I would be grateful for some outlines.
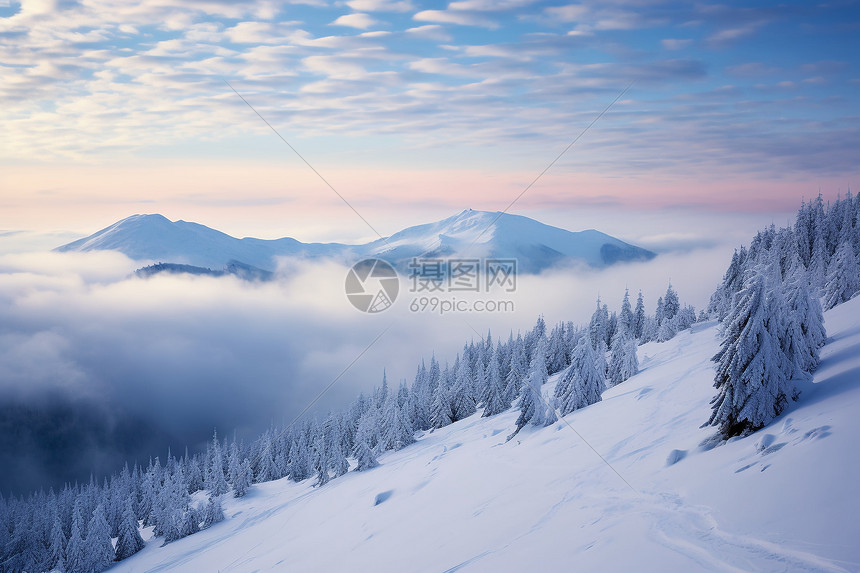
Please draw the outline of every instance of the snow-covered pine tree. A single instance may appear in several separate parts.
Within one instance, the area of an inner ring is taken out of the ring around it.
[[[469,364],[468,355],[464,353],[457,363],[455,382],[453,392],[452,409],[456,420],[463,419],[475,413],[476,409],[476,404],[473,396],[472,381],[472,374]]]
[[[821,292],[826,282],[829,258],[827,247],[825,214],[824,216],[820,195],[816,204],[816,213],[813,228],[813,235],[812,252],[809,265],[807,266],[809,282],[812,290],[816,295]]]
[[[528,423],[537,426],[546,426],[555,421],[555,416],[552,410],[545,402],[542,397],[542,387],[548,377],[546,369],[546,339],[542,337],[537,340],[527,376],[521,390],[518,405],[521,412],[516,422],[517,428],[513,435],[520,431]]]
[[[487,417],[495,415],[507,410],[510,406],[510,402],[505,403],[505,389],[501,377],[499,369],[499,352],[498,348],[492,353],[487,371],[487,385],[488,391],[486,404],[481,417]]]
[[[676,333],[673,320],[664,317],[657,328],[656,341],[659,342],[665,342],[672,339]]]
[[[137,508],[137,515],[139,519],[143,521],[143,526],[151,526],[154,517],[153,509],[157,496],[157,489],[160,485],[154,466],[150,463],[147,470],[142,477],[141,490],[139,502]]]
[[[353,454],[358,462],[354,471],[364,471],[378,466],[379,465],[373,450],[373,437],[377,432],[375,411],[375,407],[371,406],[360,418],[354,442],[354,447]]]
[[[633,319],[633,337],[640,341],[643,337],[646,317],[644,305],[644,300],[641,289],[638,294]]]
[[[595,355],[595,367],[605,378],[608,368],[606,342],[600,341],[598,345],[594,347]]]
[[[186,451],[184,469],[189,488],[189,493],[194,493],[203,489],[204,487],[204,483],[203,472],[200,463],[200,459],[196,456],[189,459],[187,449]]]
[[[525,377],[526,373],[524,342],[521,336],[520,335],[512,342],[510,366],[505,378],[504,402],[508,404],[512,403],[519,395],[522,382]]]
[[[203,513],[203,519],[202,528],[204,529],[209,527],[224,520],[224,514],[222,505],[221,496],[210,494]]]
[[[487,374],[482,358],[478,360],[476,360],[474,371],[473,386],[476,389],[474,393],[477,397],[476,402],[476,406],[484,406],[488,397]]]
[[[217,429],[213,434],[213,438],[209,452],[210,456],[210,464],[206,478],[206,486],[214,495],[221,495],[227,492],[229,488],[224,472],[221,446],[217,437]]]
[[[330,465],[329,460],[329,453],[327,450],[325,436],[321,428],[317,428],[317,433],[314,441],[313,454],[313,467],[316,474],[317,480],[314,485],[318,487],[325,485],[330,481],[329,469]]]
[[[605,388],[605,376],[596,368],[596,356],[588,337],[582,337],[573,352],[571,365],[561,375],[555,390],[554,397],[559,408],[561,415],[566,415],[575,410],[597,402],[602,399],[601,395]]]
[[[85,549],[82,529],[82,510],[81,508],[82,500],[79,495],[75,500],[75,505],[72,514],[71,528],[66,547],[65,561],[66,567],[66,571],[86,571],[88,564],[85,555]]]
[[[595,347],[602,341],[606,343],[609,326],[609,320],[608,311],[605,305],[601,307],[601,301],[599,295],[596,304],[596,308],[592,315],[589,325],[589,333],[592,343]]]
[[[427,430],[430,426],[430,409],[432,398],[429,386],[428,372],[422,359],[422,363],[417,372],[410,396],[409,412],[415,429],[420,430]]]
[[[851,299],[853,295],[860,291],[860,270],[855,252],[851,243],[846,240],[841,243],[837,249],[829,264],[823,289],[823,302],[824,310],[828,310]]]
[[[48,556],[47,567],[51,570],[62,572],[65,571],[65,552],[66,540],[60,519],[59,514],[55,514],[51,531],[48,549]]]
[[[116,547],[116,559],[119,561],[127,558],[141,550],[145,545],[138,529],[138,522],[136,516],[133,511],[130,499],[126,499],[125,506],[120,524]]]
[[[86,571],[100,572],[109,567],[116,557],[110,534],[109,526],[105,518],[103,505],[99,504],[93,512],[93,516],[89,522],[87,534],[84,544],[84,558],[87,563]]]
[[[635,316],[634,316],[629,298],[629,289],[625,289],[625,293],[623,298],[621,310],[618,316],[618,324],[617,329],[623,332],[627,337],[634,337],[635,321]]]
[[[636,342],[622,331],[614,338],[611,350],[611,355],[607,371],[608,382],[610,386],[614,386],[626,380],[638,372],[638,368],[637,347]]]
[[[180,538],[181,519],[184,509],[176,495],[177,488],[173,477],[167,472],[161,489],[157,493],[156,501],[153,506],[153,535],[164,537],[166,543]]]
[[[451,399],[448,389],[448,370],[446,366],[445,372],[441,377],[434,393],[433,400],[431,407],[431,428],[438,429],[451,424],[454,420],[454,415],[451,404]]]
[[[800,357],[800,362],[804,371],[812,373],[817,369],[819,362],[819,349],[824,345],[826,337],[821,306],[819,300],[811,295],[805,274],[799,262],[791,266],[786,282],[786,300],[789,312],[792,318],[798,321],[800,329],[805,339],[808,355]]]
[[[742,288],[745,274],[745,264],[747,252],[745,247],[741,247],[740,250],[736,250],[733,255],[729,266],[720,285],[711,298],[708,309],[709,313],[716,316],[719,320],[723,320],[731,309],[732,301],[734,294]]]
[[[723,438],[746,434],[763,427],[783,411],[789,399],[796,399],[798,391],[785,375],[788,359],[783,352],[779,338],[783,317],[779,316],[779,309],[773,309],[778,299],[770,294],[771,286],[767,282],[767,270],[760,266],[754,268],[744,288],[737,296],[732,310],[724,322],[725,337],[718,352],[713,359],[717,363],[715,379],[718,394],[711,400],[712,412],[707,424],[718,426]]]
[[[389,393],[387,379],[387,374],[385,368],[383,371],[383,377],[382,384],[381,388],[374,390],[374,398],[375,404],[377,408],[382,409],[387,398]]]
[[[663,318],[670,320],[676,315],[677,315],[681,308],[679,298],[676,292],[673,288],[670,281],[668,285],[666,293],[663,299]]]
[[[290,456],[288,466],[288,475],[292,481],[299,482],[310,477],[310,464],[311,466],[310,454],[308,445],[303,436],[299,436],[292,442],[290,450]]]
[[[256,481],[259,483],[270,481],[278,478],[274,458],[274,446],[272,436],[273,432],[269,428],[261,437],[258,441],[258,451],[256,457]],[[217,495],[221,495],[225,492],[213,491]]]
[[[332,471],[335,478],[343,475],[349,471],[349,463],[343,448],[343,441],[339,423],[336,416],[330,415],[325,422],[324,427],[325,437],[329,454],[329,469]]]
[[[237,475],[233,484],[234,497],[242,497],[246,494],[252,483],[253,479],[253,473],[249,458],[244,458],[239,468]]]
[[[566,350],[566,335],[563,323],[558,323],[552,330],[548,341],[547,362],[547,369],[550,374],[554,374],[564,369],[568,364],[568,353]]]

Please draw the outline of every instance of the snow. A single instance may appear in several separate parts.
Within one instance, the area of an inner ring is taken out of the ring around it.
[[[387,238],[360,245],[348,245],[336,243],[303,243],[291,238],[268,240],[249,238],[238,239],[200,224],[181,221],[172,222],[161,215],[133,215],[89,236],[59,247],[58,251],[117,250],[135,260],[176,263],[219,269],[232,260],[270,271],[275,270],[277,257],[325,257],[352,264],[360,259],[372,257],[384,258],[403,271],[414,257],[431,256],[492,257],[520,259],[520,272],[539,272],[561,262],[578,261],[593,266],[602,266],[625,260],[649,260],[654,254],[594,230],[572,232],[543,224],[529,218],[516,215],[467,210],[438,222],[407,228]]]
[[[707,445],[717,429],[700,427],[710,414],[709,402],[714,394],[712,356],[718,348],[716,324],[697,325],[665,343],[649,343],[638,348],[640,373],[603,393],[603,401],[574,412],[545,429],[527,426],[507,444],[518,414],[514,409],[489,419],[476,415],[419,437],[415,445],[379,456],[380,467],[339,477],[320,488],[283,480],[252,486],[245,498],[225,500],[226,521],[163,547],[160,539],[151,540],[142,552],[114,566],[115,571],[436,571],[574,570],[585,571],[843,571],[860,569],[858,535],[860,456],[855,442],[860,433],[860,308],[859,297],[825,314],[829,338],[813,383],[803,386],[801,400],[756,434],[713,447]],[[544,395],[551,395],[557,374],[544,387]]]

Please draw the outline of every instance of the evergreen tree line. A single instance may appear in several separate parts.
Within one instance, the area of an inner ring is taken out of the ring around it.
[[[765,426],[799,396],[798,382],[809,378],[819,364],[819,351],[826,339],[822,312],[849,300],[860,291],[860,195],[849,194],[829,205],[820,196],[801,205],[793,225],[778,229],[773,225],[757,233],[748,249],[743,246],[735,252],[723,279],[709,301],[709,313],[722,321],[723,338],[719,352],[713,358],[716,364],[715,386],[717,390],[708,424],[717,426],[723,438],[748,434]]]
[[[597,402],[606,388],[620,383],[637,372],[636,345],[647,340],[666,340],[695,321],[695,310],[681,304],[670,284],[654,315],[646,315],[641,292],[634,308],[626,292],[618,314],[599,301],[588,326],[559,323],[550,332],[541,316],[530,331],[496,341],[489,332],[483,341],[467,343],[452,363],[442,364],[433,356],[418,367],[413,383],[389,386],[386,374],[370,394],[361,394],[343,411],[329,414],[323,419],[303,419],[287,427],[272,427],[250,443],[237,439],[219,439],[216,433],[204,452],[176,457],[168,452],[164,465],[157,457],[145,467],[128,467],[103,481],[65,487],[61,492],[41,492],[22,498],[0,496],[0,573],[29,571],[97,572],[143,548],[139,527],[153,527],[153,534],[168,544],[223,520],[222,500],[225,495],[243,497],[252,484],[285,478],[298,482],[310,479],[319,487],[351,470],[363,472],[377,466],[380,453],[409,446],[418,432],[430,432],[480,412],[487,418],[517,407],[516,433],[526,425],[545,426],[573,411]],[[553,393],[543,388],[550,375],[561,373]]]
[[[821,196],[803,203],[797,214],[793,225],[777,229],[774,225],[757,233],[748,248],[741,246],[734,254],[723,280],[710,299],[707,313],[723,321],[732,309],[735,295],[740,292],[760,267],[775,264],[781,281],[795,270],[803,275],[812,295],[820,299],[824,311],[848,300],[860,290],[860,223],[857,218],[860,213],[860,194],[852,196],[850,192],[845,197],[837,199],[833,204],[825,203]]]

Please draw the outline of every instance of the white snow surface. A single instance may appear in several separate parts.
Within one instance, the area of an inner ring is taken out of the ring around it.
[[[860,494],[860,448],[860,301],[859,297],[825,314],[829,339],[813,384],[805,384],[800,401],[760,432],[710,448],[701,446],[715,431],[700,426],[710,414],[709,401],[714,394],[712,356],[718,348],[716,324],[698,325],[665,343],[649,343],[639,348],[641,373],[604,393],[602,402],[573,413],[545,429],[527,427],[509,442],[504,441],[514,428],[515,410],[485,420],[477,415],[420,437],[415,445],[380,456],[381,467],[363,473],[351,472],[319,488],[285,479],[253,486],[245,498],[225,500],[227,520],[192,536],[162,547],[160,538],[149,541],[145,550],[111,569],[132,572],[197,571],[245,572],[262,571],[655,571],[860,571]],[[550,394],[555,377],[543,388]]]
[[[577,262],[599,267],[622,261],[649,260],[653,253],[594,230],[574,232],[546,225],[525,216],[469,210],[437,222],[407,228],[386,238],[359,245],[332,243],[303,243],[291,238],[268,240],[249,238],[238,239],[200,224],[181,221],[171,221],[161,215],[133,215],[89,236],[59,247],[58,251],[118,250],[134,260],[190,264],[204,267],[219,268],[234,260],[270,271],[275,270],[278,257],[325,257],[352,264],[363,258],[380,257],[404,269],[414,257],[442,256],[518,258],[522,272],[539,272],[560,263]]]

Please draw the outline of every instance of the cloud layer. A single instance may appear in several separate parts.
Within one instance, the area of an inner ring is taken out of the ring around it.
[[[111,472],[127,460],[145,462],[149,456],[198,448],[217,426],[220,433],[235,431],[251,437],[272,423],[290,422],[333,380],[340,379],[311,412],[311,416],[345,406],[352,398],[380,383],[385,370],[392,384],[411,379],[419,362],[433,355],[451,362],[465,341],[530,329],[539,313],[552,325],[559,320],[588,321],[598,294],[612,307],[618,308],[625,287],[643,290],[650,309],[670,278],[685,300],[701,304],[721,274],[728,249],[721,247],[659,257],[651,263],[616,267],[605,271],[578,269],[539,276],[521,276],[515,294],[482,295],[481,300],[514,302],[514,312],[447,313],[409,311],[410,303],[421,295],[410,292],[405,277],[396,306],[384,313],[367,316],[351,307],[342,290],[347,269],[337,265],[283,260],[281,281],[257,284],[232,279],[160,275],[144,281],[129,275],[138,264],[114,253],[0,255],[0,406],[15,438],[0,443],[0,456],[10,469],[0,488],[28,488],[34,483],[58,486],[68,480],[87,480],[91,472]],[[670,274],[676,268],[697,269],[680,277]],[[444,298],[468,301],[467,295],[451,293]]]

